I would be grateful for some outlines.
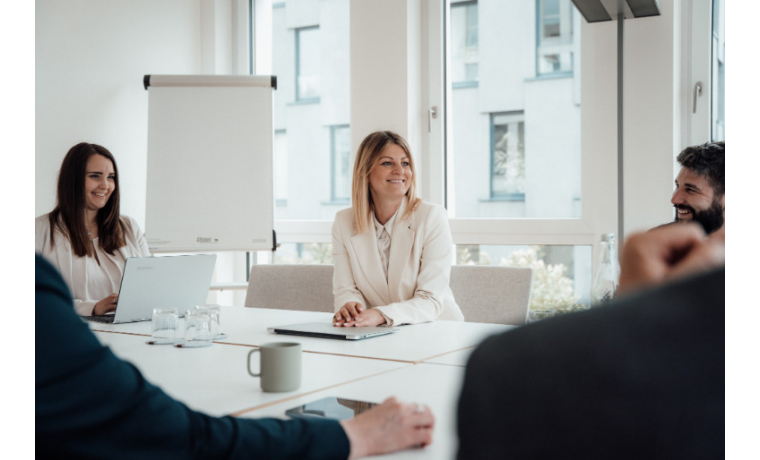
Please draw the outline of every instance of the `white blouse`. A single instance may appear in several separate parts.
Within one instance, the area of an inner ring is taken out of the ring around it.
[[[92,240],[97,257],[78,257],[73,253],[69,240],[59,232],[54,235],[55,246],[51,248],[50,239],[51,228],[46,214],[35,219],[36,233],[35,250],[48,260],[62,275],[73,297],[75,310],[82,316],[90,316],[96,303],[106,297],[119,291],[126,259],[130,257],[150,257],[147,243],[135,220],[126,216],[120,216],[125,224],[125,239],[126,245],[115,251],[113,255],[107,253],[98,245],[98,237]]]
[[[392,232],[398,210],[397,210],[389,220],[383,226],[377,219],[376,214],[374,217],[374,222],[377,238],[378,249],[386,280],[388,279],[388,270],[390,250],[392,239]]]

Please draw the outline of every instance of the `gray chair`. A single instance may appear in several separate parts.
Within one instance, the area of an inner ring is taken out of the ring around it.
[[[251,270],[249,282],[244,307],[250,307],[310,311],[333,312],[333,303],[334,299],[332,291],[333,265],[254,265]]]
[[[451,267],[450,285],[456,301],[463,313],[466,322],[493,323],[511,325],[525,325],[527,317],[532,281],[532,269],[519,267],[481,266],[470,266],[462,265]]]

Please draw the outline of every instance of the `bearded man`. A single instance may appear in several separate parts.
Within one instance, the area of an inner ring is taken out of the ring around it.
[[[707,234],[723,229],[725,222],[725,142],[715,142],[686,148],[678,155],[677,160],[682,167],[675,181],[676,188],[672,196],[671,202],[675,207],[675,222],[686,222],[693,221],[699,223]]]

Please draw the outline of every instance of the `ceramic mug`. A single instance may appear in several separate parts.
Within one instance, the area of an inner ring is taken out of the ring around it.
[[[264,344],[259,348],[250,351],[247,360],[247,368],[250,376],[260,378],[261,389],[266,392],[283,392],[294,391],[300,387],[301,379],[301,358],[302,348],[300,343],[278,342]],[[255,353],[260,353],[260,373],[254,373],[250,367],[251,356]]]

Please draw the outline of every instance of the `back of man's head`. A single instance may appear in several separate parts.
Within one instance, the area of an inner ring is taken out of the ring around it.
[[[719,142],[711,142],[700,145],[687,147],[678,155],[677,160],[682,167],[689,169],[699,176],[706,177],[713,188],[715,197],[721,197],[725,192],[725,141]]]

